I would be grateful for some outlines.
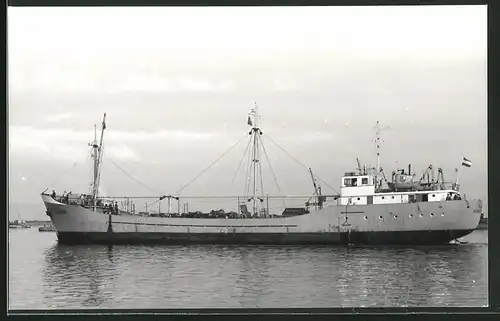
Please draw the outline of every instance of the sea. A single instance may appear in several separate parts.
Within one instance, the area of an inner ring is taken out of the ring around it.
[[[478,230],[463,238],[468,244],[419,247],[295,246],[100,246],[76,246],[58,245],[55,232],[39,232],[37,226],[29,229],[9,229],[8,294],[9,309],[140,309],[185,308],[275,308],[330,307],[399,307],[488,306],[487,230]]]

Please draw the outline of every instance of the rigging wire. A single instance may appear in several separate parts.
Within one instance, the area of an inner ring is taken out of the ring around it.
[[[221,159],[233,149],[242,141],[244,137],[243,137],[237,141],[237,143],[232,146],[227,150],[218,158],[213,162],[206,168],[189,182],[179,189],[175,194],[178,194],[187,187],[195,181],[202,175],[207,171]]]
[[[100,147],[101,151],[99,157],[99,166],[97,176],[97,184],[100,188],[100,180],[101,176],[102,160],[104,156],[104,146],[102,146]],[[99,193],[99,191],[96,192]]]
[[[213,195],[211,196],[206,195],[202,196],[183,196],[179,198],[186,199],[233,199],[235,200],[244,196],[240,195],[231,195],[227,196]],[[303,195],[272,195],[266,196],[266,198],[273,199],[280,199],[284,198],[289,199],[307,199],[312,196],[308,194]],[[107,199],[148,199],[159,198],[156,196],[103,196],[100,198]],[[335,197],[338,195],[322,195],[328,197]]]
[[[235,173],[231,182],[230,187],[232,187],[232,186],[242,164],[247,152],[248,152],[251,141],[251,139],[250,139],[246,147],[242,157],[239,163]]]
[[[159,198],[155,201],[150,203],[146,203],[146,206],[149,207],[154,205],[160,202],[161,201]]]
[[[149,187],[141,182],[137,179],[133,177],[133,176],[129,174],[122,168],[112,160],[112,159],[109,155],[107,156],[110,162],[114,165],[126,175],[133,180],[142,186],[158,195],[162,195],[162,193],[155,190]],[[104,149],[103,152],[104,154]]]
[[[79,162],[74,162],[72,166],[62,173],[61,174],[58,178],[54,180],[48,185],[44,191],[44,192],[46,191],[52,186],[56,183],[70,171],[76,166],[82,164]],[[92,154],[92,149],[88,154],[85,159],[86,161],[90,156],[91,152]]]
[[[258,164],[259,172],[261,187],[261,196],[262,194],[261,204],[263,203],[264,199],[264,188],[262,176],[262,163],[260,158],[261,154],[260,150],[258,148],[258,157],[259,161]],[[258,137],[257,144],[259,140],[259,139],[261,140],[261,144],[262,142],[262,140],[260,139],[260,134]],[[264,147],[263,144],[262,145],[262,147]]]
[[[247,202],[250,189],[251,177],[250,178],[252,163],[252,156],[253,152],[249,152],[248,154],[247,171],[246,169],[245,183],[244,196],[246,199]],[[253,138],[251,135],[250,142],[252,142]]]
[[[264,153],[268,161],[269,167],[273,176],[275,182],[278,190],[278,192],[281,196],[282,194],[282,193],[278,183],[278,181],[274,172],[272,168],[270,159],[265,148],[262,137],[260,137],[262,147],[264,151]],[[285,204],[284,198],[280,199],[282,200],[284,207],[286,207],[286,202]]]
[[[309,171],[308,167],[303,164],[285,150],[280,146],[272,139],[268,136],[270,135],[266,135],[267,138],[280,149],[297,163],[302,166],[302,167],[308,171]],[[339,193],[337,190],[320,178],[317,175],[313,174],[314,178],[315,177],[328,187],[330,188],[337,193]]]

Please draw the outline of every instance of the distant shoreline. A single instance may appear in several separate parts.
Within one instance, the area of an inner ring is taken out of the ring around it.
[[[26,223],[33,226],[38,226],[38,225],[42,226],[47,224],[51,224],[51,221],[49,220],[46,221],[42,220],[26,220]]]

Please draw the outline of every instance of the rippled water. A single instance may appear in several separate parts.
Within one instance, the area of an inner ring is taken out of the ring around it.
[[[103,308],[142,308],[257,307],[424,306],[487,306],[487,231],[477,231],[465,238],[470,244],[455,246],[425,247],[384,247],[268,246],[117,246],[110,248],[103,246],[63,246],[57,244],[55,233],[40,233],[35,227],[27,230],[9,230],[9,309]]]

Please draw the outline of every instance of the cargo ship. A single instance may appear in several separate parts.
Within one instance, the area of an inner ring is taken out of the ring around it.
[[[46,212],[56,230],[58,241],[64,244],[258,244],[286,245],[318,244],[331,245],[429,245],[448,244],[474,231],[477,227],[482,209],[479,200],[469,200],[461,193],[458,178],[452,183],[444,182],[442,170],[438,168],[438,178],[434,174],[434,167],[430,165],[419,180],[411,168],[394,170],[389,181],[380,165],[380,124],[376,123],[376,166],[361,166],[359,159],[356,171],[346,172],[340,179],[340,193],[322,194],[320,181],[327,184],[309,169],[313,183],[311,195],[270,196],[263,191],[261,155],[266,155],[262,130],[258,127],[259,118],[256,104],[248,115],[249,139],[245,154],[248,160],[247,174],[245,178],[245,195],[218,197],[222,199],[232,199],[233,210],[189,211],[189,202],[196,197],[174,193],[167,195],[149,196],[159,205],[163,201],[169,202],[165,214],[159,207],[157,214],[146,210],[135,212],[139,197],[130,196],[122,197],[100,196],[99,188],[104,133],[106,126],[106,113],[103,119],[99,142],[95,125],[94,140],[91,144],[94,169],[90,194],[63,195],[49,194],[44,191],[41,196],[46,208]],[[300,206],[287,207],[284,200],[297,199],[301,197],[305,200]],[[280,208],[268,204],[277,200],[284,204]],[[469,167],[471,162],[463,157],[462,165]],[[177,210],[172,210],[172,203],[177,203]]]

